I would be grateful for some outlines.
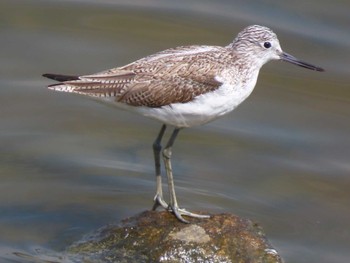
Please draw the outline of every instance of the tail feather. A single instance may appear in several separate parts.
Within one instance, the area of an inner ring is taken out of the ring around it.
[[[77,80],[79,80],[79,77],[77,76],[67,75],[63,75],[57,74],[45,73],[47,74],[43,74],[42,76],[47,78],[61,82]]]

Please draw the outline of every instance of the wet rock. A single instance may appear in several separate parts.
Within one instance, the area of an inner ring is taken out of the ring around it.
[[[123,220],[119,226],[113,225],[102,228],[92,235],[72,245],[67,251],[70,255],[74,254],[75,258],[79,257],[82,262],[174,262],[227,262],[262,263],[283,262],[281,258],[268,242],[259,226],[248,220],[229,214],[212,215],[210,219],[191,219],[191,224],[180,223],[172,214],[165,212],[147,211],[133,217]]]

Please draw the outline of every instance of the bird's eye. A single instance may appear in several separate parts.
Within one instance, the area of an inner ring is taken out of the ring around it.
[[[266,49],[270,48],[271,47],[271,43],[269,42],[264,42],[264,44],[263,44]]]

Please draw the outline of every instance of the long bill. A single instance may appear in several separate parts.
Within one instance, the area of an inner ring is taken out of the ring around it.
[[[324,69],[302,61],[287,53],[283,52],[280,55],[281,60],[297,65],[301,67],[306,68],[311,70],[320,71],[320,72],[324,71]]]

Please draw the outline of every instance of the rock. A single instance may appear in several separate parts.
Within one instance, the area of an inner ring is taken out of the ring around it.
[[[69,247],[66,252],[75,258],[79,257],[82,262],[167,262],[171,263],[184,262],[220,262],[269,263],[283,262],[281,258],[268,242],[259,226],[248,220],[229,214],[212,215],[210,219],[197,219],[191,218],[191,224],[185,224],[180,222],[169,212],[146,211],[133,217],[123,220],[119,226],[113,225],[104,227],[87,237]]]

